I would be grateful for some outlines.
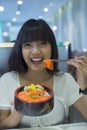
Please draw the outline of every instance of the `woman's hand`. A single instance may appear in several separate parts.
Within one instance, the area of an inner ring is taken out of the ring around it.
[[[83,89],[87,88],[87,57],[85,56],[78,56],[80,57],[75,56],[74,59],[70,59],[67,63],[70,65],[74,66],[76,68],[77,80],[78,83],[82,90],[85,90]]]
[[[22,118],[22,115],[14,109],[13,112],[11,112],[8,110],[0,110],[0,115],[1,113],[0,118],[0,129],[10,128],[14,128],[17,127],[20,122]]]

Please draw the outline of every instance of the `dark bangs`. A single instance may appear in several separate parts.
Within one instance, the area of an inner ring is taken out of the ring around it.
[[[26,35],[22,37],[24,37],[24,38],[22,42],[23,43],[37,41],[44,41],[48,42],[46,41],[50,42],[48,41],[49,39],[47,34],[46,33],[48,32],[44,31],[46,30],[39,27],[35,27],[37,28],[31,28],[33,29],[29,28],[27,30],[26,29],[24,34]]]
[[[20,31],[17,40],[18,38],[18,43],[22,45],[23,44],[27,42],[37,41],[41,40],[39,41],[45,41],[51,43],[55,42],[52,40],[56,38],[53,38],[53,33],[47,24],[46,22],[45,24],[43,20],[36,20],[32,19],[32,20],[26,22],[23,27],[22,27]]]

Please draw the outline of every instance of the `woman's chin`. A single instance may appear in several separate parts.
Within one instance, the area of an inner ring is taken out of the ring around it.
[[[36,67],[38,68],[34,67],[30,70],[37,72],[44,71],[45,69],[41,67],[42,68],[38,67]]]

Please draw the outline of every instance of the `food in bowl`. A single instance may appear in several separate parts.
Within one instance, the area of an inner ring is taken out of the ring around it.
[[[16,110],[25,115],[32,116],[40,116],[48,113],[53,109],[54,103],[54,96],[52,88],[44,86],[45,85],[34,84],[33,83],[23,86],[20,87],[16,89],[15,94],[15,106]]]
[[[21,91],[18,93],[18,97],[23,100],[29,102],[35,103],[39,102],[44,101],[50,98],[51,95],[46,91],[47,90],[43,88],[45,87],[41,87],[43,86],[36,84],[38,85],[32,84],[25,86],[24,87],[23,91]]]

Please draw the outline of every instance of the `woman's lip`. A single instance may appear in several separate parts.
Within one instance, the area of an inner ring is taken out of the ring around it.
[[[41,61],[43,59],[41,58],[31,58],[31,60],[37,62],[37,61]]]
[[[44,59],[42,58],[31,58],[31,61],[34,62],[40,62]]]
[[[34,58],[36,59],[31,59],[31,63],[35,65],[38,65],[42,63],[43,62],[43,58],[39,59],[41,58],[37,59],[39,58]]]

